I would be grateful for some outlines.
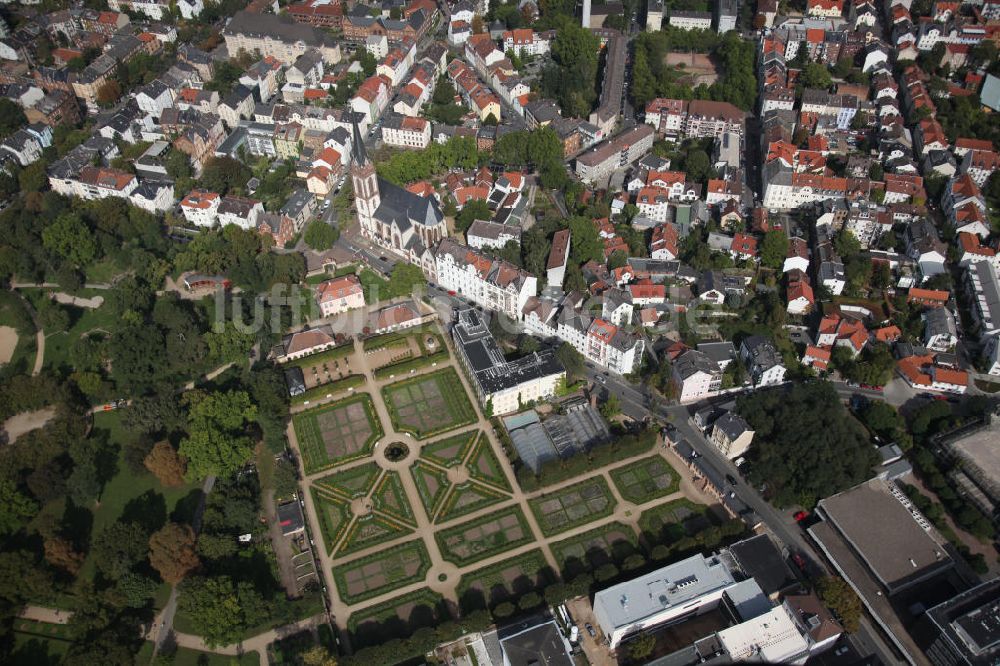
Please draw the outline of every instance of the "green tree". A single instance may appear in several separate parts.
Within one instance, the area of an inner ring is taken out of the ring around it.
[[[563,342],[556,350],[556,355],[566,370],[567,374],[572,377],[577,378],[583,376],[585,367],[583,356],[571,345],[567,342]]]
[[[800,76],[801,85],[805,88],[815,88],[825,90],[832,86],[832,79],[829,70],[822,64],[813,62],[809,62],[805,66]]]
[[[9,479],[0,479],[0,533],[5,535],[18,531],[38,510],[37,504],[19,490],[14,482]]]
[[[111,580],[118,580],[146,557],[148,545],[149,534],[139,523],[118,521],[112,524],[97,535],[92,547],[92,553],[98,570]]]
[[[565,19],[559,25],[556,38],[552,41],[551,48],[552,63],[544,70],[542,78],[542,90],[556,99],[565,117],[587,117],[597,98],[596,80],[598,71],[598,59],[599,41],[590,31],[581,27],[578,23]]]
[[[225,476],[233,473],[252,458],[253,440],[245,434],[246,424],[256,419],[257,409],[252,403],[248,394],[243,391],[229,391],[219,393],[195,395],[188,419],[188,436],[181,440],[179,452],[188,460],[187,478],[200,479],[210,475]]]
[[[68,261],[78,266],[83,266],[89,263],[95,258],[97,251],[97,246],[91,231],[77,214],[68,213],[60,216],[42,232],[43,247],[61,259]]]
[[[212,647],[234,643],[242,638],[245,630],[266,620],[269,615],[266,604],[260,594],[248,583],[236,583],[226,575],[217,577],[188,579],[182,586],[179,607],[199,629],[207,644]]]
[[[688,153],[684,161],[684,170],[691,181],[703,184],[706,183],[712,173],[712,168],[710,158],[704,150],[698,149]]]
[[[852,633],[858,630],[862,610],[860,600],[851,587],[841,578],[837,576],[828,576],[819,580],[816,586],[817,593],[824,602],[836,615],[847,632]]]
[[[860,253],[861,249],[861,244],[850,230],[845,228],[837,235],[834,241],[834,249],[841,258],[846,261],[852,257]]]
[[[788,253],[789,243],[789,239],[783,230],[779,229],[775,229],[765,233],[761,246],[761,263],[765,266],[775,269],[780,269],[783,265]]]
[[[629,641],[627,645],[629,658],[637,662],[640,662],[650,657],[656,644],[656,640],[653,635],[644,633]]]
[[[493,213],[488,204],[485,200],[477,199],[467,201],[455,219],[456,230],[465,233],[475,220],[483,220],[488,221],[492,219]]]
[[[316,251],[323,251],[331,249],[339,237],[339,230],[333,226],[320,219],[315,219],[307,226],[303,237],[306,244],[312,249]]]
[[[568,227],[571,232],[571,244],[570,252],[571,260],[576,264],[581,265],[593,260],[600,262],[603,258],[603,244],[592,219],[576,216],[568,219]]]
[[[849,416],[832,385],[824,381],[815,381],[785,389],[741,395],[737,400],[737,410],[755,430],[755,445],[750,452],[751,464],[750,479],[756,486],[766,481],[775,492],[774,503],[779,506],[798,504],[810,507],[816,500],[857,484],[869,478],[876,456],[864,428]]]
[[[27,119],[21,107],[10,99],[3,97],[0,101],[0,139],[3,139],[27,124]]]
[[[621,412],[621,406],[617,395],[609,392],[607,397],[600,406],[601,415],[607,420],[611,420]]]

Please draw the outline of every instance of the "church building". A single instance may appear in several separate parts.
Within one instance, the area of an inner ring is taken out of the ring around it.
[[[358,219],[363,235],[380,246],[405,257],[413,264],[421,267],[426,275],[434,272],[434,257],[430,249],[436,246],[441,239],[447,236],[446,221],[437,201],[433,196],[427,197],[412,193],[378,176],[374,164],[369,160],[359,128],[354,121],[353,126],[351,175]]]

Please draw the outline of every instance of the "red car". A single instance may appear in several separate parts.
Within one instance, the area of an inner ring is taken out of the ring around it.
[[[809,517],[809,513],[805,511],[799,511],[794,514],[793,518],[796,522],[800,522]]]
[[[454,296],[456,295],[456,291],[452,290],[448,290],[447,293],[450,296]]]

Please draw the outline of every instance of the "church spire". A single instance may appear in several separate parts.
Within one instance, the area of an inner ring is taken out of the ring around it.
[[[360,167],[368,163],[368,158],[362,135],[358,126],[354,111],[351,111],[352,127],[352,156],[354,165]]]

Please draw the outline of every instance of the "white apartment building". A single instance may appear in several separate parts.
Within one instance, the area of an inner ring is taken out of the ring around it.
[[[710,12],[688,11],[670,11],[668,22],[670,26],[684,30],[710,30],[712,27],[712,15]]]
[[[593,183],[609,177],[616,170],[627,166],[640,158],[652,149],[655,133],[651,126],[640,125],[599,144],[576,159],[576,173],[581,180],[587,183]]]
[[[721,389],[722,372],[717,364],[703,352],[695,350],[688,350],[679,356],[672,365],[673,381],[678,391],[678,401],[682,403],[699,400],[717,393]]]
[[[443,238],[438,246],[434,258],[434,275],[430,277],[444,289],[454,291],[463,297],[489,310],[500,312],[516,321],[520,321],[526,301],[537,293],[537,277],[505,261],[490,258],[449,238]]]
[[[513,51],[520,57],[541,55],[549,52],[550,48],[550,43],[548,39],[528,28],[503,32],[504,52]]]
[[[753,440],[754,432],[743,418],[732,412],[728,412],[716,420],[713,424],[708,438],[719,450],[722,454],[731,459],[739,458],[748,450]]]
[[[399,115],[394,113],[387,115],[384,119],[381,130],[383,142],[387,145],[413,149],[423,149],[430,145],[431,139],[431,123],[423,118]]]
[[[189,223],[202,228],[212,228],[216,222],[221,198],[217,193],[200,190],[192,190],[180,203],[181,209],[185,218]]]
[[[264,213],[263,205],[260,201],[234,196],[227,196],[222,198],[217,211],[217,220],[220,226],[225,226],[229,224],[234,224],[246,230],[256,229],[259,216]]]

